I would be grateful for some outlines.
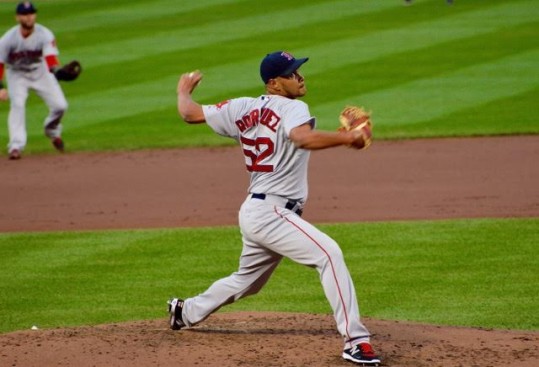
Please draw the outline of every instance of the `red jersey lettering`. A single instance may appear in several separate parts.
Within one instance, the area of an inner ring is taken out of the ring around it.
[[[281,120],[281,119],[273,110],[266,108],[262,108],[262,114],[260,124],[264,125],[274,132],[276,132],[277,126]]]
[[[269,128],[271,131],[276,132],[277,127],[281,119],[275,112],[270,109],[266,108],[262,108],[261,110],[255,109],[251,111],[240,119],[234,122],[241,133],[254,126],[261,124]]]

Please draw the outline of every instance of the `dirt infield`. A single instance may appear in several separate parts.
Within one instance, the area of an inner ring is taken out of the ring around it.
[[[246,193],[247,178],[239,149],[221,148],[217,149],[199,149],[27,156],[19,161],[0,160],[0,232],[175,227],[236,224],[238,208]],[[539,217],[539,136],[511,137],[378,142],[362,154],[344,148],[313,152],[310,169],[310,197],[304,217],[316,223],[394,220],[493,217]],[[233,313],[219,312],[196,328],[175,333],[167,329],[165,317],[161,320],[65,329],[22,331],[0,335],[0,366],[277,366],[351,366],[340,358],[341,341],[330,315],[267,313]],[[373,343],[382,356],[385,366],[495,367],[539,365],[539,333],[445,327],[400,322],[365,319],[365,323],[374,334]]]
[[[19,161],[0,160],[0,201],[6,210],[0,211],[0,232],[92,229],[178,227],[216,225],[237,225],[237,212],[247,190],[247,176],[239,148],[123,152],[119,153],[72,154],[25,157]],[[378,142],[362,154],[346,148],[340,148],[312,152],[310,169],[310,196],[305,209],[305,218],[316,223],[392,220],[492,217],[533,217],[539,215],[539,136]]]

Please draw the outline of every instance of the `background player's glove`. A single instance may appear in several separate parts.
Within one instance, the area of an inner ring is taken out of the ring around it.
[[[346,106],[338,117],[341,125],[338,130],[341,131],[356,131],[360,132],[358,138],[350,146],[357,149],[365,149],[369,147],[372,141],[372,123],[370,119],[370,113],[365,111],[362,107],[352,106]]]
[[[57,80],[68,81],[72,81],[78,78],[78,77],[82,71],[82,67],[79,61],[74,60],[55,70],[54,74]]]

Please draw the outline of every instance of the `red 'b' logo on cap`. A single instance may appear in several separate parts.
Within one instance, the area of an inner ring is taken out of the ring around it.
[[[286,52],[282,52],[281,55],[281,56],[285,57],[289,60],[293,60],[294,58],[290,53]]]

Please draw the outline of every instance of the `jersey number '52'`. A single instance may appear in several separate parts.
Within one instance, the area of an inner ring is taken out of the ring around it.
[[[262,162],[273,154],[274,150],[274,142],[268,137],[258,137],[254,140],[241,136],[240,138],[243,148],[243,152],[246,157],[246,167],[249,172],[273,172],[274,166],[271,164],[263,164]]]

